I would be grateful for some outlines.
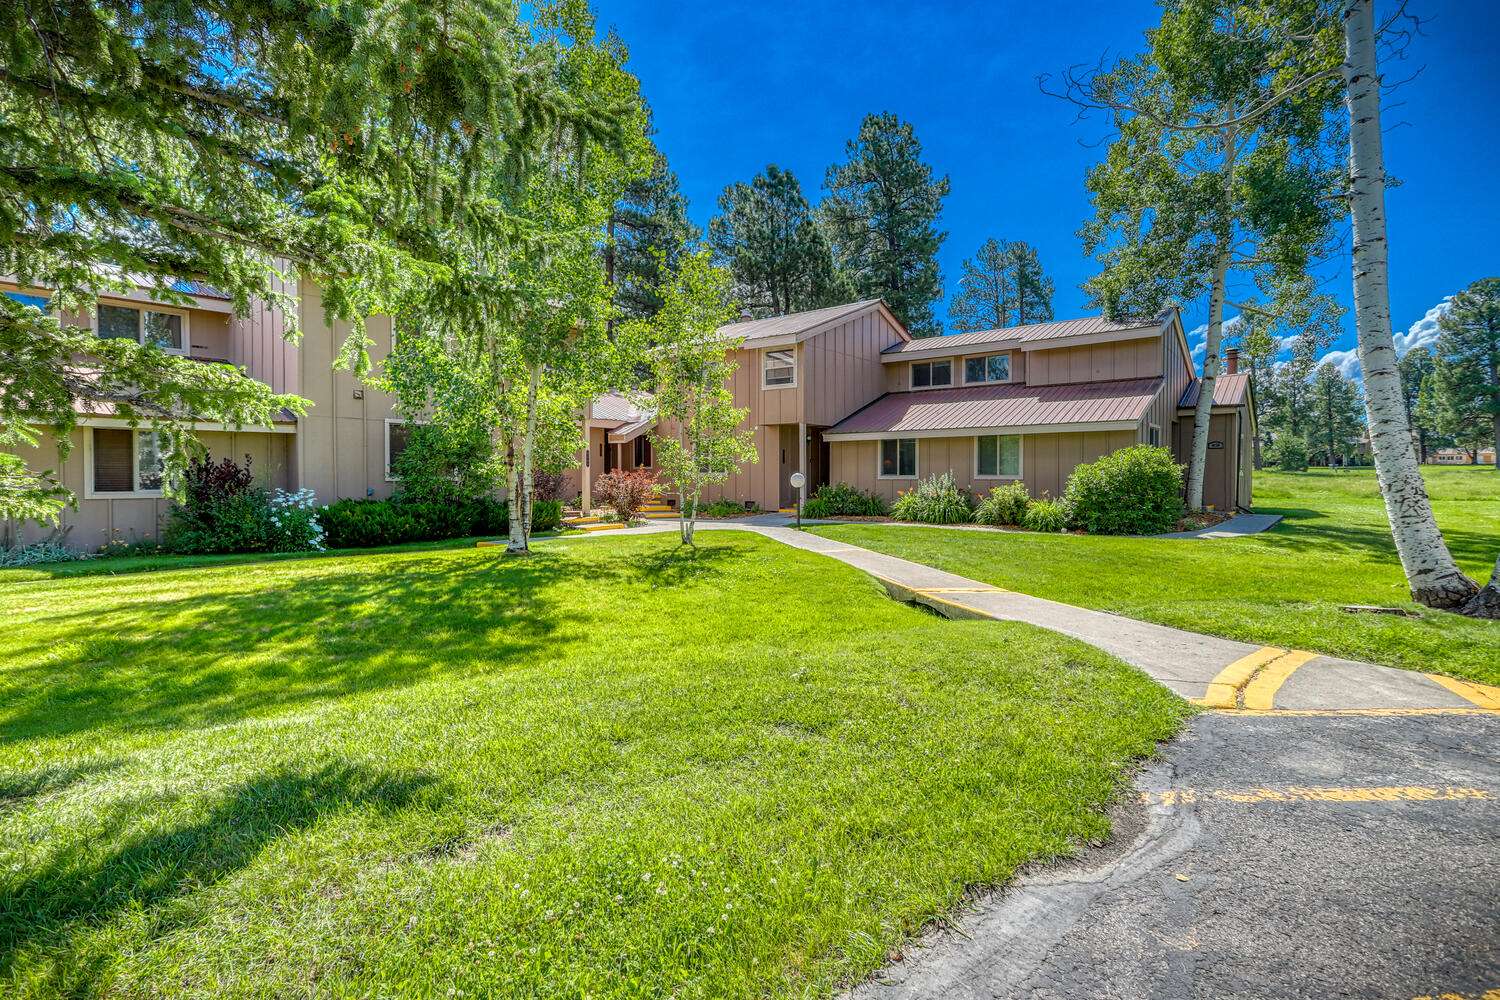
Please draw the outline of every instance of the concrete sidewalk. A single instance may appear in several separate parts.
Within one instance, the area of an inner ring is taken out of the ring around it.
[[[1362,712],[1418,712],[1468,714],[1500,712],[1500,689],[1308,652],[1261,646],[1177,629],[1000,589],[914,562],[776,524],[769,515],[740,521],[700,522],[698,530],[737,530],[758,534],[790,546],[828,556],[862,570],[879,580],[892,598],[922,604],[949,618],[984,618],[1031,623],[1081,640],[1131,663],[1179,695],[1207,707],[1233,711]],[[676,531],[676,522],[660,522],[606,533],[609,537]]]

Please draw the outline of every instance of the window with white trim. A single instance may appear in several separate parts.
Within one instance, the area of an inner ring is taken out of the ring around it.
[[[763,355],[763,388],[796,387],[796,361],[794,348],[784,350],[766,350]]]
[[[917,438],[894,438],[881,440],[880,455],[879,478],[885,479],[898,478],[915,478],[917,473]]]
[[[1010,354],[995,354],[981,357],[965,358],[965,383],[970,384],[993,382],[1010,382]]]
[[[102,339],[131,339],[142,344],[154,344],[169,353],[188,353],[188,322],[186,312],[155,307],[148,308],[101,302],[97,308],[97,335]]]
[[[394,462],[409,444],[410,429],[406,421],[396,418],[387,418],[385,422],[385,478],[387,482],[394,482],[397,478],[393,471]]]
[[[89,485],[88,494],[101,497],[153,497],[162,495],[164,471],[164,443],[157,432],[150,430],[135,430],[127,428],[90,428]]]
[[[1021,474],[1021,437],[1017,435],[989,435],[976,437],[976,478],[1018,478]]]
[[[932,361],[918,362],[911,364],[911,388],[952,386],[952,363],[950,358]]]

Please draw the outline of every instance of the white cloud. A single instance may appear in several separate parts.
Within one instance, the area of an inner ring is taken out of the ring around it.
[[[1407,352],[1415,348],[1431,346],[1437,339],[1440,333],[1439,320],[1450,310],[1453,296],[1447,296],[1439,303],[1427,311],[1423,318],[1412,324],[1405,334],[1397,334],[1394,338],[1395,346],[1398,357],[1404,356]]]
[[[1318,361],[1320,366],[1325,363],[1331,363],[1341,371],[1346,378],[1358,379],[1361,373],[1359,360],[1356,349],[1332,351]]]

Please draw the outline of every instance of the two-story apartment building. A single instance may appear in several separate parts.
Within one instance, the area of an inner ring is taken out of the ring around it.
[[[194,430],[214,458],[250,459],[252,469],[265,485],[292,490],[310,487],[325,502],[338,497],[386,496],[391,492],[390,457],[404,445],[404,424],[395,414],[391,397],[364,384],[350,373],[333,369],[333,357],[348,332],[346,325],[326,323],[318,286],[305,280],[298,289],[298,320],[303,336],[294,343],[284,339],[285,316],[261,302],[248,317],[236,317],[229,301],[210,287],[183,283],[178,289],[191,296],[188,305],[157,302],[144,290],[101,298],[90,313],[63,315],[63,321],[90,328],[100,336],[153,340],[168,351],[201,360],[234,363],[277,391],[297,394],[313,402],[305,416],[282,413],[269,426],[234,428],[199,422]],[[154,437],[147,428],[133,428],[108,408],[81,408],[65,460],[51,441],[20,452],[31,468],[56,470],[62,483],[76,494],[77,506],[62,515],[68,545],[92,549],[114,538],[133,540],[156,536],[169,504],[162,496],[161,469]],[[379,361],[391,347],[391,320],[379,316],[367,322],[374,360]],[[48,292],[0,282],[0,292],[45,308]],[[22,542],[46,536],[52,529],[32,524],[19,526]]]
[[[891,497],[929,475],[949,471],[960,485],[979,491],[1018,479],[1035,495],[1060,495],[1074,466],[1136,443],[1163,444],[1185,463],[1199,386],[1177,312],[1147,320],[1115,322],[1095,317],[914,340],[879,300],[727,325],[720,333],[738,343],[732,388],[736,405],[747,409],[759,459],[709,495],[773,509],[796,500],[789,476],[803,471],[808,491],[828,482],[844,482]],[[1229,371],[1215,380],[1204,502],[1221,509],[1250,506],[1253,416],[1248,375],[1237,371],[1231,356]],[[591,453],[579,458],[583,471],[650,465],[650,453],[639,443],[653,425],[649,407],[606,396],[587,417]]]

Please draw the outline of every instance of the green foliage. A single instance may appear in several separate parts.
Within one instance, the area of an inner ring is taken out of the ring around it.
[[[397,500],[342,499],[319,510],[318,516],[325,532],[325,544],[331,548],[364,548],[443,539],[503,535],[509,528],[508,504],[485,496],[453,502],[413,502]],[[561,525],[562,509],[559,501],[537,500],[533,502],[531,530],[536,531],[555,531]]]
[[[864,491],[843,482],[827,484],[819,486],[803,507],[804,517],[815,519],[839,516],[884,516],[887,512],[887,504],[883,497],[873,492]]]
[[[392,463],[392,474],[399,482],[398,490],[403,500],[415,502],[445,502],[491,493],[497,486],[497,465],[490,435],[474,421],[465,420],[454,424],[408,424],[407,444]]]
[[[1434,375],[1435,406],[1442,432],[1472,452],[1485,443],[1500,449],[1500,278],[1486,278],[1475,282],[1454,297],[1450,307],[1441,319]]]
[[[1053,319],[1052,301],[1054,286],[1043,270],[1035,248],[1024,242],[999,241],[990,238],[981,247],[975,259],[965,259],[962,264],[963,273],[959,280],[959,289],[949,307],[949,319],[954,329],[961,331],[984,330],[1049,321]]]
[[[21,546],[0,549],[0,568],[11,568],[32,566],[50,563],[73,561],[90,558],[88,553],[69,547],[61,540],[50,539]]]
[[[1071,505],[1064,499],[1037,499],[1029,503],[1021,523],[1026,530],[1045,533],[1058,533],[1064,531],[1074,519],[1074,512]]]
[[[1282,471],[1297,472],[1306,471],[1309,464],[1308,451],[1305,441],[1301,436],[1291,433],[1287,433],[1278,437],[1267,451],[1267,459],[1271,464]]]
[[[1332,364],[1324,362],[1315,372],[1312,385],[1309,442],[1313,450],[1321,454],[1322,464],[1328,467],[1347,465],[1357,452],[1364,429],[1365,411],[1359,387]]]
[[[1172,530],[1182,516],[1182,470],[1167,448],[1135,445],[1076,467],[1069,477],[1065,494],[1071,522],[1092,534],[1154,534]],[[1033,504],[1028,516],[1037,508],[1039,502]],[[1037,517],[1051,517],[1049,512]]]
[[[270,492],[255,484],[248,455],[244,467],[227,458],[216,464],[206,458],[193,460],[186,471],[183,487],[170,510],[160,546],[167,551],[182,554],[212,554],[268,551],[277,552],[321,550],[323,531],[317,519],[317,504],[310,488],[292,493],[279,489]]]
[[[710,221],[707,239],[717,264],[728,269],[733,277],[733,298],[757,317],[781,315],[832,304],[838,298],[830,246],[814,220],[813,213],[795,175],[772,164],[746,184],[741,182],[727,186],[717,202],[721,213]]]
[[[824,183],[830,194],[819,207],[820,217],[832,247],[836,271],[855,299],[882,298],[913,335],[918,337],[939,334],[942,329],[933,314],[933,304],[941,297],[942,284],[936,254],[947,234],[937,228],[943,200],[951,190],[947,176],[934,179],[932,168],[922,160],[922,148],[910,124],[889,113],[866,115],[855,138],[846,144],[847,162],[830,167]]]
[[[976,523],[995,526],[1016,526],[1021,525],[1031,502],[1025,483],[1018,480],[992,488],[987,496],[982,498],[976,508],[974,519]]]
[[[668,273],[675,273],[679,256],[685,246],[695,243],[702,234],[687,216],[687,200],[681,193],[677,176],[669,169],[665,156],[656,152],[650,173],[629,183],[616,205],[609,224],[614,240],[607,263],[614,291],[612,299],[622,319],[649,319],[662,305],[660,286],[663,265]]]
[[[901,493],[891,507],[891,515],[895,520],[935,524],[949,524],[966,523],[972,520],[972,497],[956,485],[951,473],[943,472],[921,481],[912,489]]]
[[[757,461],[753,430],[740,427],[749,411],[736,407],[728,383],[736,368],[728,353],[736,344],[721,337],[716,331],[735,315],[728,293],[732,275],[713,265],[709,251],[703,250],[681,256],[677,272],[663,284],[663,306],[650,321],[628,323],[621,338],[645,359],[654,388],[658,427],[670,427],[671,433],[652,432],[651,445],[664,481],[676,495],[686,516],[681,522],[682,542],[692,544],[695,515],[704,489],[724,482],[745,463]]]
[[[749,505],[727,499],[719,499],[700,505],[697,511],[698,515],[705,518],[731,518],[760,512],[758,506],[753,504]]]

